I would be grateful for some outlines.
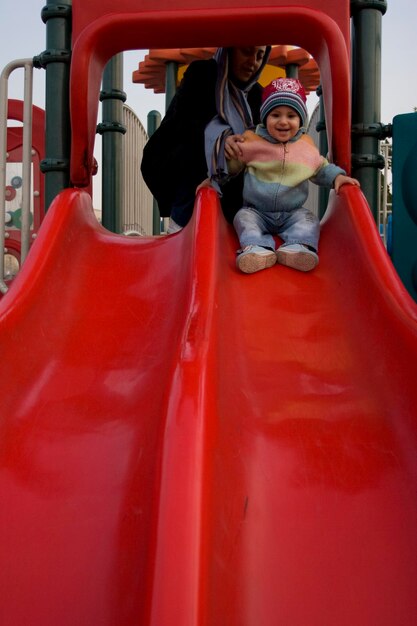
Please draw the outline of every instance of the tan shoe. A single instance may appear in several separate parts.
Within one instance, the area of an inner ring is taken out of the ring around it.
[[[245,273],[252,273],[271,267],[276,263],[277,259],[275,252],[269,249],[254,245],[248,245],[242,249],[242,250],[238,255],[236,263],[238,268]]]
[[[287,245],[283,244],[277,251],[276,254],[278,263],[304,272],[310,271],[316,267],[319,261],[318,255],[307,247],[301,244],[291,244]]]

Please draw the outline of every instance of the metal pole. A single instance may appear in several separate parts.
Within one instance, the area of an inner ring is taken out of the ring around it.
[[[47,5],[42,9],[41,16],[46,26],[46,50],[38,56],[33,59],[34,67],[41,67],[46,68],[45,121],[45,156],[40,165],[41,170],[45,175],[45,210],[49,208],[50,203],[61,190],[69,186],[70,130],[69,93],[70,60],[71,52],[71,0],[47,0]]]
[[[178,75],[178,63],[172,61],[166,63],[165,84],[165,110],[167,110],[171,102],[175,95],[177,89]],[[165,225],[168,220],[168,218],[163,219]],[[161,223],[159,220],[159,225]],[[165,227],[162,228],[165,230]],[[154,213],[155,216],[155,210]]]
[[[21,231],[21,264],[23,263],[29,251],[30,243],[30,221],[31,215],[30,211],[31,199],[32,156],[32,94],[33,76],[32,61],[25,66],[24,83],[24,100],[23,123],[23,142],[22,177],[23,181],[22,196]]]
[[[21,253],[20,260],[22,264],[26,257],[30,246],[30,220],[32,160],[32,93],[33,71],[32,59],[22,59],[11,62],[5,67],[0,76],[0,189],[6,190],[7,149],[8,91],[8,81],[11,73],[18,68],[24,68],[24,102],[23,125],[22,174],[21,240]],[[4,281],[4,259],[6,232],[5,233],[6,199],[4,193],[0,203],[0,293],[6,293],[8,288]]]
[[[4,281],[4,264],[5,242],[5,231],[6,199],[5,195],[6,181],[7,145],[7,127],[8,105],[8,80],[11,69],[6,65],[0,76],[0,189],[3,190],[0,200],[0,292],[4,294],[7,293],[8,288]]]
[[[353,22],[352,33],[352,173],[360,182],[373,214],[376,221],[378,216],[378,196],[379,192],[378,175],[378,168],[384,167],[384,160],[379,151],[379,142],[382,137],[386,136],[380,120],[381,108],[381,25],[382,15],[386,12],[387,6],[386,0],[350,0],[351,12]]]
[[[123,123],[123,104],[127,98],[123,90],[123,52],[114,57],[107,63],[103,73],[102,90],[99,97],[102,102],[102,122],[97,127],[97,132],[102,135],[102,225],[112,232],[119,233],[123,232],[123,172],[124,168],[123,159],[123,135],[127,131]]]
[[[175,61],[165,63],[166,65],[165,88],[165,105],[167,110],[176,92],[177,87],[178,69],[178,65]]]
[[[148,113],[147,120],[147,132],[149,139],[160,125],[161,121],[161,116],[159,112],[155,110],[153,110]],[[153,198],[153,235],[159,235],[161,232],[161,218],[157,202],[155,198]]]
[[[320,119],[316,126],[316,131],[319,132],[319,151],[321,155],[326,157],[328,153],[328,144],[325,114],[323,95],[321,86],[320,84],[316,91],[316,92],[319,97],[319,109]],[[319,202],[318,215],[320,219],[323,217],[326,211],[329,197],[329,189],[319,186]]]
[[[298,79],[299,77],[299,66],[296,64],[292,63],[285,66],[286,77],[291,78]]]

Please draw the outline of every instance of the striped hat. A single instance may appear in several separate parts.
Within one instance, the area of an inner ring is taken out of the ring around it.
[[[288,106],[292,108],[297,112],[301,119],[301,126],[306,126],[308,115],[306,104],[306,96],[304,88],[299,80],[291,78],[279,78],[272,81],[269,85],[264,88],[262,98],[262,102],[260,110],[260,119],[264,125],[266,118],[272,109],[279,106]]]

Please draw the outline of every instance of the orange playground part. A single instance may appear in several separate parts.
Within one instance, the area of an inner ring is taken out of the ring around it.
[[[337,197],[332,190],[322,229],[319,266],[310,275],[279,266],[248,276],[235,269],[237,238],[223,217],[214,190],[200,190],[191,222],[176,236],[131,238],[109,233],[96,222],[88,193],[79,188],[66,189],[54,200],[22,269],[0,304],[2,419],[0,490],[0,621],[3,626],[391,626],[417,624],[417,455],[417,386],[414,379],[417,356],[417,308],[393,269],[361,190],[347,185]],[[209,0],[199,9],[194,0],[160,1],[156,10],[154,0],[73,0],[74,26],[71,103],[72,127],[72,182],[78,186],[89,185],[101,69],[109,58],[121,49],[210,46],[282,41],[302,46],[316,58],[322,74],[330,152],[341,166],[350,169],[349,2],[325,0],[287,6],[275,0],[256,8],[247,0]]]
[[[165,93],[166,69],[166,63],[172,61],[178,63],[178,82],[180,81],[188,64],[195,60],[208,59],[214,55],[216,48],[187,49],[178,49],[150,50],[143,61],[139,63],[138,69],[133,72],[132,79],[134,83],[142,83],[148,89],[152,89],[156,93]],[[259,79],[260,85],[265,86],[278,76],[286,76],[284,68],[291,65],[297,66],[299,79],[303,85],[307,94],[316,89],[320,83],[320,76],[316,62],[310,56],[308,52],[300,48],[292,48],[288,46],[277,45],[272,47],[267,66]]]

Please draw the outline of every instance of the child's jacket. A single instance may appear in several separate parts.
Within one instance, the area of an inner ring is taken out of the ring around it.
[[[256,132],[248,131],[244,132],[245,142],[238,144],[244,154],[239,161],[229,161],[229,173],[233,174],[240,170],[246,163],[243,197],[244,206],[252,206],[258,210],[267,212],[286,211],[291,211],[302,207],[308,196],[308,179],[320,186],[331,187],[337,175],[346,173],[343,169],[329,162],[321,155],[311,139],[301,131],[291,140],[285,144],[279,143],[268,134],[264,126],[258,125]]]

